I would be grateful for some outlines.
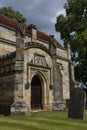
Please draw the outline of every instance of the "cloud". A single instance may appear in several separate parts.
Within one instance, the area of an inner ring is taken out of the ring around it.
[[[66,13],[64,9],[61,10],[58,10],[55,15],[55,17],[54,15],[51,19],[52,24],[53,23],[57,22],[56,21],[57,16],[60,16],[58,15],[63,14],[65,17]]]
[[[11,6],[14,10],[18,11],[23,14],[23,16],[27,18],[27,24],[31,24],[31,23],[36,25],[38,29],[46,33],[50,34],[54,34],[59,41],[60,39],[59,40],[59,35],[60,34],[56,33],[54,26],[56,21],[56,17],[60,14],[62,13],[65,14],[63,7],[66,2],[66,0],[0,0],[0,7],[7,6]],[[58,34],[58,38],[57,36]]]

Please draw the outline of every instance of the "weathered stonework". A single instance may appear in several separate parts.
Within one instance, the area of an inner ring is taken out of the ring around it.
[[[13,52],[16,50],[16,47],[13,45],[9,43],[7,43],[8,41],[5,43],[6,42],[1,39],[0,42],[0,56],[8,53]]]
[[[65,110],[66,106],[66,102],[70,97],[70,89],[73,88],[74,76],[73,69],[73,65],[70,59],[70,47],[68,44],[67,48],[62,47],[55,39],[53,36],[49,36],[39,31],[34,25],[24,26],[22,28],[22,25],[18,26],[18,23],[14,22],[12,23],[10,18],[10,22],[8,26],[7,27],[8,22],[4,22],[3,25],[4,26],[0,25],[1,34],[0,37],[0,55],[4,55],[0,57],[0,102],[1,110],[0,108],[1,113],[4,106],[4,105],[8,107],[7,108],[8,113],[17,114],[24,114],[35,111],[40,111],[61,110]],[[5,31],[7,32],[5,35]]]
[[[0,26],[0,38],[8,40],[13,42],[17,42],[16,41],[15,31],[13,30],[7,29],[9,28],[3,28],[3,26]]]

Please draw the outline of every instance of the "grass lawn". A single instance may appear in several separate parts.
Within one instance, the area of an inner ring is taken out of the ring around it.
[[[40,113],[36,113],[25,116],[6,116],[0,115],[0,130],[87,130],[87,112],[85,112],[85,115],[84,120],[76,120],[67,118],[67,112],[44,112]]]

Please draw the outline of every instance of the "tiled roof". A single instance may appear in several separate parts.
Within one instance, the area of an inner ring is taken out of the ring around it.
[[[7,17],[3,15],[0,15],[0,24],[2,24],[12,28],[16,30],[17,26],[18,28],[19,23],[17,21]],[[37,38],[43,40],[44,40],[48,42],[51,40],[50,36],[38,30],[37,31]],[[31,24],[32,25],[25,25],[26,27],[26,33],[31,35],[31,32],[30,27],[32,26],[36,28],[36,26]],[[58,45],[62,47],[60,44]]]
[[[37,38],[44,40],[48,42],[50,41],[50,36],[49,36],[46,34],[38,30],[37,31]],[[31,27],[36,28],[37,30],[36,26],[31,24],[32,25],[28,25],[27,28],[27,33],[31,35]]]
[[[0,24],[3,24],[13,28],[16,29],[18,25],[18,22],[17,21],[7,17],[3,15],[0,15]]]
[[[0,15],[0,24],[3,24],[7,26],[11,27],[15,29],[18,27],[18,22],[17,21],[7,17],[3,15]],[[48,41],[50,40],[50,36],[49,36],[46,34],[38,30],[37,31],[37,38],[39,38],[43,40]],[[27,34],[28,32],[31,36],[30,32],[31,33],[29,28],[28,27]],[[29,25],[28,24],[28,26],[29,26]]]
[[[49,42],[50,40],[50,36],[48,36],[48,35],[44,33],[39,31],[38,29],[37,32],[37,38],[39,38]]]

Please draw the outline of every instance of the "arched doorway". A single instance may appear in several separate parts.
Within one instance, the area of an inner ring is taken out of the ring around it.
[[[35,75],[32,80],[31,83],[31,109],[34,110],[42,109],[42,86],[40,78],[36,75]]]

